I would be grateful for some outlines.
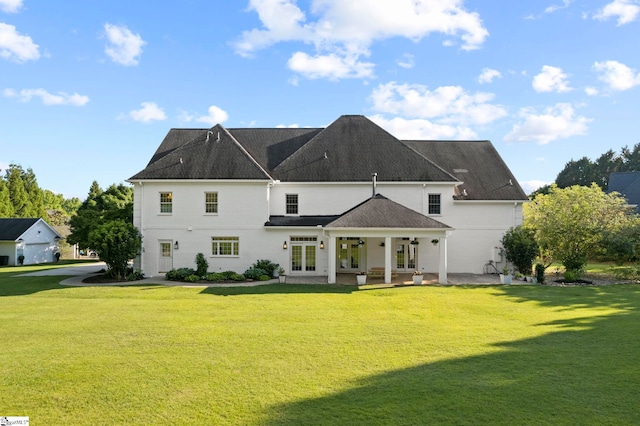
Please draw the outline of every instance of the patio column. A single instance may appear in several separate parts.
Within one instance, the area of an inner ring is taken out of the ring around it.
[[[328,239],[328,284],[336,284],[336,238],[333,236],[329,236]]]
[[[392,242],[392,238],[387,236],[385,239],[385,275],[384,280],[385,278],[385,283],[391,283],[392,267],[391,269],[392,261],[392,248],[391,246]]]
[[[440,243],[439,244],[440,248],[439,255],[439,275],[438,282],[441,284],[447,284],[447,239],[446,235],[439,238]]]

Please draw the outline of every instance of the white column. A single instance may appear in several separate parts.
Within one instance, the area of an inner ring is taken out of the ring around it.
[[[392,248],[391,246],[392,242],[392,238],[387,236],[385,239],[385,283],[391,283],[392,261]]]
[[[439,238],[439,244],[440,248],[439,255],[439,277],[438,282],[441,284],[447,284],[447,240],[446,235]]]
[[[333,236],[329,236],[328,239],[328,284],[335,284],[336,280],[336,238]]]

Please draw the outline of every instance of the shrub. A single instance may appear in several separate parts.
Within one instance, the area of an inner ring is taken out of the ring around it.
[[[107,221],[95,227],[89,234],[89,238],[90,246],[96,250],[101,260],[104,261],[112,272],[112,276],[119,280],[125,279],[129,260],[133,258],[139,254],[142,246],[142,237],[138,229],[132,224],[123,220],[115,220]]]
[[[234,278],[232,277],[238,274],[234,271],[225,271],[221,272],[225,278],[225,280],[231,280]]]
[[[191,274],[193,275],[189,275],[183,279],[187,282],[192,282],[192,283],[196,282],[200,280],[200,276],[199,276],[195,274]]]
[[[212,282],[219,282],[227,280],[227,279],[223,273],[211,273],[206,276],[206,280]]]
[[[177,269],[173,269],[167,272],[165,276],[167,280],[176,281],[183,281],[188,276],[197,274],[196,271],[190,268],[179,268]]]
[[[199,253],[196,255],[195,262],[197,267],[196,270],[196,274],[199,276],[203,277],[207,275],[208,265],[208,263],[203,253]]]
[[[260,275],[258,279],[260,281],[266,281],[272,278],[269,275],[265,274],[261,275]]]
[[[535,265],[535,273],[537,281],[539,284],[543,284],[545,281],[545,268],[541,263],[540,265],[539,263]]]
[[[268,275],[267,271],[263,269],[253,267],[248,269],[244,272],[244,276],[248,279],[258,280],[262,275]]]
[[[501,241],[504,248],[506,259],[516,267],[517,271],[524,275],[531,275],[533,262],[537,255],[539,250],[538,245],[534,238],[534,230],[520,226],[508,229]]]
[[[262,260],[257,260],[257,262],[252,265],[252,268],[264,270],[267,275],[269,275],[269,277],[273,277],[276,270],[279,270],[279,264],[274,263],[269,260],[264,259]]]
[[[616,279],[636,279],[636,280],[640,278],[640,267],[620,267],[613,270],[613,274]]]
[[[576,282],[580,277],[580,271],[576,270],[566,270],[564,276],[564,281],[567,282],[571,283],[572,282]]]
[[[239,282],[247,280],[245,276],[241,274],[233,273],[233,275],[231,275],[229,279],[233,281],[237,281]]]

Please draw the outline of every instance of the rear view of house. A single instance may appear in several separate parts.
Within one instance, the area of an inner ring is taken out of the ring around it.
[[[143,253],[136,262],[146,275],[157,275],[177,267],[193,267],[196,253],[205,253],[212,271],[232,270],[242,272],[258,259],[268,259],[283,266],[288,275],[325,275],[329,283],[335,282],[337,274],[382,269],[386,283],[393,273],[418,270],[438,274],[440,282],[446,282],[448,272],[481,273],[488,260],[499,262],[499,241],[506,230],[522,222],[522,204],[528,199],[490,141],[401,141],[363,116],[342,116],[326,128],[248,128],[228,129],[220,125],[207,129],[171,129],[144,169],[128,179],[134,186],[134,223],[143,234]]]

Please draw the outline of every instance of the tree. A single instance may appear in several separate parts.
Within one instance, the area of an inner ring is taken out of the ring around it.
[[[10,198],[9,189],[6,183],[3,179],[0,179],[0,217],[7,218],[14,217],[14,210],[13,205]]]
[[[564,188],[575,185],[580,185],[589,186],[593,182],[597,182],[600,180],[597,175],[596,170],[596,166],[588,157],[584,157],[576,161],[572,160],[567,163],[562,171],[558,175],[555,182],[559,188]]]
[[[599,251],[603,245],[603,235],[608,232],[613,232],[626,222],[632,213],[627,207],[624,198],[616,194],[607,194],[595,183],[588,187],[576,185],[561,189],[553,185],[549,195],[539,195],[530,203],[525,206],[525,226],[535,230],[535,238],[541,250],[547,253],[554,259],[560,260],[568,271],[581,271],[588,259]]]
[[[128,264],[129,260],[139,255],[142,245],[142,237],[138,229],[134,227],[132,223],[120,219],[108,221],[98,225],[90,232],[88,242],[89,246],[95,249],[100,259],[106,263],[109,269],[108,274],[113,278],[120,280],[127,278]]]
[[[505,252],[505,256],[508,262],[512,263],[522,275],[532,275],[533,262],[538,254],[538,245],[534,237],[534,230],[520,225],[514,228],[511,228],[506,232],[501,241]]]
[[[123,220],[132,224],[133,216],[133,188],[121,184],[117,185],[113,184],[105,191],[100,188],[97,182],[94,181],[91,186],[87,198],[77,210],[77,214],[70,219],[70,224],[71,232],[67,239],[71,244],[77,244],[82,248],[95,248],[90,245],[89,240],[89,234],[99,225],[108,221],[117,220]]]

